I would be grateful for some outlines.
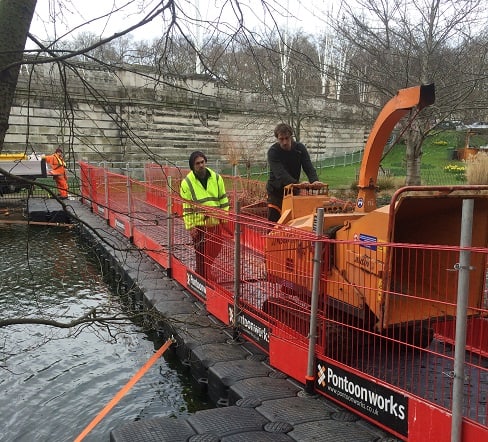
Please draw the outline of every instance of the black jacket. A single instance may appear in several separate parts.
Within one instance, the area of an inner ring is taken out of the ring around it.
[[[268,194],[275,195],[279,197],[283,196],[283,190],[286,185],[299,182],[302,168],[308,178],[309,182],[319,181],[316,171],[311,162],[309,154],[306,148],[302,143],[298,143],[294,141],[290,151],[283,150],[278,143],[273,144],[268,151],[267,157],[270,170],[269,179],[267,183],[267,190]]]

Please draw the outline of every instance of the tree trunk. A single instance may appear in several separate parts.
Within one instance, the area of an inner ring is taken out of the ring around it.
[[[3,149],[4,140],[8,129],[8,122],[24,51],[28,32],[30,27],[37,1],[38,0],[0,0],[0,112],[0,153]]]
[[[423,140],[417,127],[411,127],[405,132],[406,146],[406,180],[405,185],[421,185],[421,170],[422,144]],[[411,126],[416,126],[415,121]]]

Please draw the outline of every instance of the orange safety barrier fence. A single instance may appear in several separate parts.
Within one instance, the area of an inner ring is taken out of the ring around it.
[[[411,221],[402,229],[396,226],[396,234],[403,242],[371,242],[371,238],[338,241],[330,228],[320,240],[323,250],[319,285],[318,311],[315,350],[317,391],[392,432],[401,439],[421,437],[426,426],[439,435],[438,440],[448,440],[452,402],[454,343],[458,281],[457,265],[462,248],[447,244],[435,219],[427,219],[418,230]],[[106,205],[108,213],[132,227],[123,229],[126,235],[133,233],[135,243],[163,266],[172,270],[172,277],[189,290],[206,306],[207,311],[229,326],[235,327],[242,338],[252,341],[269,355],[271,365],[301,382],[306,380],[311,304],[313,256],[318,238],[310,231],[267,223],[264,204],[257,202],[244,206],[237,215],[234,205],[247,199],[246,186],[233,177],[226,177],[232,206],[230,213],[216,210],[215,214],[227,228],[208,233],[209,246],[218,244],[219,250],[203,275],[196,272],[196,262],[201,251],[195,250],[183,223],[177,181],[179,173],[171,168],[151,170],[149,182],[143,183],[108,173],[106,179],[111,185],[108,195],[102,194],[99,186],[95,195],[87,195],[87,200]],[[468,297],[467,350],[465,368],[467,382],[464,411],[466,435],[488,436],[488,361],[488,250],[483,243],[485,232],[475,232],[470,250],[472,266]],[[367,404],[362,396],[363,389],[380,395],[380,406]],[[352,394],[339,388],[345,377],[355,386]],[[172,176],[171,188],[167,185],[166,176]],[[439,243],[424,244],[431,237]],[[167,204],[171,199],[172,209],[168,213]],[[82,186],[87,193],[94,186]],[[236,303],[238,316],[232,316]],[[236,226],[240,227],[236,244]],[[239,261],[237,269],[235,263],[237,252]]]

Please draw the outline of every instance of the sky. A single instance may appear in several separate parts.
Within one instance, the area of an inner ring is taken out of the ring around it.
[[[31,27],[31,33],[44,41],[59,37],[71,31],[75,33],[86,31],[93,32],[102,36],[108,36],[120,31],[136,23],[161,2],[154,0],[38,0],[34,18]],[[261,0],[238,0],[247,27],[253,29],[271,26],[274,19],[280,28],[302,29],[310,33],[320,33],[324,26],[323,18],[334,2],[330,0],[266,0],[269,6],[269,11],[264,10]],[[216,21],[220,18],[222,24],[219,28],[235,27],[237,23],[233,9],[236,5],[235,0],[176,0],[181,9],[177,12],[180,23],[184,26],[187,17],[201,16],[202,20]],[[153,40],[161,35],[166,26],[160,15],[150,23],[132,34],[134,40]],[[193,26],[190,30],[195,34],[205,34],[208,30],[202,28],[198,29]],[[122,8],[110,15],[110,11],[117,8]],[[90,20],[95,20],[88,25],[82,25]],[[96,19],[106,14],[104,18]]]

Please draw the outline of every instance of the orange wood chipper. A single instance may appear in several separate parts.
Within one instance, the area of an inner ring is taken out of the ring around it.
[[[290,185],[285,190],[281,217],[277,226],[267,235],[266,254],[267,275],[271,280],[282,284],[283,296],[267,300],[265,309],[277,315],[283,306],[292,304],[293,299],[310,301],[314,251],[313,234],[317,221],[317,208],[324,208],[323,234],[332,240],[324,244],[319,290],[319,309],[340,322],[347,322],[422,346],[428,345],[432,338],[432,326],[436,321],[447,320],[456,314],[456,305],[459,251],[449,250],[460,244],[463,200],[474,200],[472,246],[486,249],[488,245],[488,186],[427,186],[405,187],[398,190],[388,205],[377,208],[377,181],[381,158],[388,139],[395,125],[405,116],[432,104],[435,99],[434,84],[403,89],[384,106],[378,116],[367,141],[359,175],[358,192],[355,204],[330,197],[326,185]],[[468,301],[468,315],[475,315],[484,307],[488,264],[486,252],[471,255]],[[294,229],[310,232],[310,237],[305,238]],[[307,305],[299,301],[296,305]]]

